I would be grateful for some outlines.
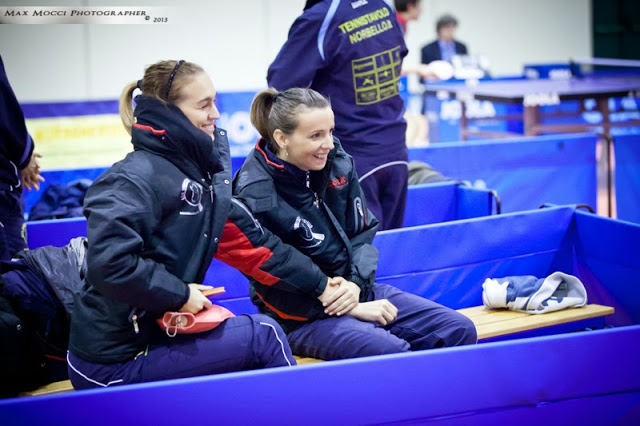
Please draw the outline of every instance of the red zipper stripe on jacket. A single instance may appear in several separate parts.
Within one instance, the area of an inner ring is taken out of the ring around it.
[[[274,312],[280,317],[283,319],[293,320],[298,321],[308,321],[308,318],[300,317],[287,314],[279,310],[264,300],[264,299],[258,292],[254,292],[263,303],[264,303],[267,308]]]
[[[53,359],[54,360],[61,361],[66,363],[68,359],[60,357],[49,354],[44,354],[45,358]]]
[[[152,132],[153,134],[158,135],[164,135],[166,134],[166,130],[159,130],[155,129],[150,126],[134,123],[133,126],[140,129],[144,130],[148,130]]]
[[[215,258],[222,261],[248,275],[265,285],[272,285],[280,281],[280,278],[272,275],[267,272],[260,269],[274,254],[267,247],[255,247],[241,229],[231,221],[227,220],[222,233]]]
[[[264,157],[267,164],[280,169],[284,169],[284,165],[278,164],[273,162],[269,160],[267,155],[264,151],[260,146],[260,142],[264,139],[261,139],[256,145],[256,150],[260,152]]]

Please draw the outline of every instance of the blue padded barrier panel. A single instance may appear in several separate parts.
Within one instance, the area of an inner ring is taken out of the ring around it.
[[[596,206],[595,135],[562,135],[530,138],[435,144],[425,148],[413,148],[409,150],[411,159],[427,162],[449,177],[472,182],[482,181],[484,186],[495,189],[503,199],[503,213],[535,208],[544,203],[566,204],[571,203],[582,203]],[[106,168],[54,170],[42,172],[46,180],[42,189],[53,183],[66,184],[77,179],[84,178],[95,180]],[[26,212],[30,210],[43,192],[25,191]],[[244,157],[232,157],[232,172],[236,172],[244,161]],[[479,216],[475,213],[461,218]],[[430,219],[428,223],[437,222]],[[437,216],[437,209],[433,214]]]
[[[608,323],[619,326],[640,323],[640,225],[604,218],[580,211],[576,211],[575,267],[577,276],[584,282],[590,302],[614,306],[616,313],[606,319]]]
[[[218,287],[225,287],[226,292],[217,299],[230,299],[244,297],[248,296],[249,286],[249,281],[240,271],[214,258],[207,272],[203,284]]]
[[[378,282],[390,284],[403,290],[423,296],[454,309],[481,305],[481,284],[486,278],[513,275],[530,275],[545,276],[557,270],[570,273],[572,269],[571,227],[574,211],[573,207],[557,207],[548,209],[517,213],[380,232],[374,240],[380,256],[377,278]]]
[[[429,425],[454,426],[491,426],[515,424],[527,425],[533,424],[537,421],[544,421],[548,424],[561,425],[588,425],[599,426],[611,424],[624,425],[635,425],[640,417],[640,392],[633,392],[600,396],[591,396],[575,399],[551,401],[535,406],[524,406],[501,410],[489,409],[455,417],[445,416],[438,418],[424,419]],[[418,420],[404,423],[402,425],[412,425],[423,424],[423,419]]]
[[[88,179],[93,181],[109,168],[106,167],[100,167],[96,168],[59,169],[44,170],[41,175],[45,178],[45,182],[42,182],[40,191],[29,191],[27,190],[23,191],[25,203],[25,213],[28,213],[41,197],[44,191],[49,185],[54,184],[66,185],[71,182],[80,179]],[[231,157],[232,173],[235,173],[244,163],[245,157]]]
[[[31,250],[42,246],[51,245],[60,247],[68,244],[71,239],[82,236],[87,237],[87,226],[85,217],[80,217],[76,218],[60,219],[27,222],[27,233],[28,245]]]
[[[457,219],[457,195],[456,184],[452,182],[444,182],[442,183],[426,184],[409,186],[407,193],[407,198],[403,226],[407,227],[432,223],[444,222]]]
[[[492,199],[489,191],[466,187],[450,182],[444,183],[420,185],[410,187],[408,194],[408,206],[405,221],[410,226],[489,215],[492,213]],[[69,240],[78,236],[86,236],[86,218],[78,218],[27,222],[28,231],[29,247],[33,249],[46,245],[62,246],[67,244]],[[222,297],[231,298],[246,296],[248,281],[236,270],[214,259],[205,279],[206,284],[216,286],[225,286],[227,293]]]
[[[470,187],[462,185],[457,185],[458,201],[458,208],[456,220],[465,219],[490,215],[496,213],[497,202],[490,190]]]
[[[240,297],[242,298],[222,299],[220,300],[212,299],[213,303],[220,305],[228,309],[232,312],[237,315],[244,314],[254,314],[258,313],[258,309],[252,302],[249,297]]]
[[[380,255],[377,277],[378,282],[394,285],[402,289],[428,298],[455,309],[481,305],[481,285],[485,278],[509,275],[532,275],[545,276],[556,270],[572,273],[572,248],[569,240],[574,207],[555,207],[539,211],[525,212],[378,232],[373,243],[378,248]],[[226,291],[218,300],[246,297],[248,293],[248,281],[240,272],[214,259],[207,273],[204,284],[225,287]]]
[[[628,135],[626,136],[615,136],[614,141],[615,163],[615,183],[617,214],[618,219],[640,223],[640,135]]]
[[[631,283],[640,281],[640,260],[637,255],[640,251],[640,226],[630,223],[608,219],[575,210],[571,205],[544,209],[379,232],[373,242],[380,254],[377,277],[379,281],[428,298],[455,309],[481,304],[481,285],[485,278],[512,275],[534,275],[543,277],[557,270],[576,275],[587,285],[591,302],[614,306],[617,312],[612,318],[611,324],[640,323],[640,295]],[[248,302],[248,281],[240,272],[214,259],[204,281],[206,285],[225,286],[227,292],[217,300],[238,299],[230,304],[234,313],[242,313],[244,308],[253,308]],[[87,235],[83,218],[29,223],[29,238],[41,244],[65,245],[72,236]]]
[[[617,325],[640,323],[640,288],[633,282],[640,282],[640,225],[608,219],[576,210],[571,205],[544,209],[379,232],[373,242],[380,254],[377,278],[379,282],[394,285],[403,290],[423,296],[455,309],[481,304],[481,285],[485,278],[512,275],[534,275],[543,277],[555,271],[562,271],[580,277],[587,287],[591,302],[614,306],[617,310],[609,323]],[[248,302],[248,281],[240,272],[214,259],[204,281],[206,285],[225,286],[227,292],[217,300],[238,299],[230,305],[233,312],[242,314],[244,308],[253,308]],[[84,218],[27,223],[31,248],[43,245],[66,245],[70,238],[87,234]]]
[[[50,170],[45,170],[41,173],[45,181],[41,183],[41,187],[40,191],[31,191],[25,190],[23,193],[25,204],[25,213],[28,213],[41,197],[47,187],[52,184],[66,185],[73,181],[81,179],[88,179],[92,181],[101,175],[107,168],[103,167],[101,168],[60,169]]]
[[[246,158],[247,157],[231,157],[232,173],[234,175],[240,169],[244,162]]]
[[[380,253],[378,276],[384,277],[425,271],[425,265],[429,270],[455,267],[470,264],[481,264],[497,258],[509,258],[556,251],[566,237],[575,209],[569,206],[563,206],[552,208],[451,222],[421,226],[409,229],[399,229],[379,232],[373,241]]]
[[[490,191],[461,186],[451,182],[411,186],[408,191],[407,204],[405,215],[405,226],[413,226],[490,215],[493,211],[493,200]],[[86,221],[84,217],[78,217],[58,222],[58,220],[32,221],[27,223],[30,248],[35,248],[45,245],[66,245],[69,239],[79,236],[86,236]],[[66,223],[66,225],[55,226],[58,223]]]
[[[454,179],[463,180],[489,188],[495,189],[503,200],[502,212],[510,212],[534,209],[545,203],[566,204],[587,204],[595,208],[597,195],[596,166],[596,135],[561,135],[450,143],[441,143],[422,148],[413,148],[408,151],[410,160],[424,161],[445,175]]]
[[[403,226],[407,227],[491,215],[493,213],[492,196],[489,190],[472,188],[452,182],[437,183],[416,185],[409,186],[407,196]]]
[[[477,417],[484,424],[528,424],[543,421],[559,424],[637,424],[640,420],[640,364],[637,359],[637,343],[640,339],[640,326],[629,327],[480,345],[322,363],[297,367],[233,373],[28,398],[0,400],[0,418],[5,426],[50,424],[54,422],[71,426],[91,424],[95,426],[119,424],[194,424],[198,423],[235,424],[299,424],[312,425],[345,424],[425,423],[436,420],[439,425],[472,424]],[[318,409],[319,402],[329,399],[336,405],[331,409]],[[557,414],[559,418],[545,419],[546,414]]]

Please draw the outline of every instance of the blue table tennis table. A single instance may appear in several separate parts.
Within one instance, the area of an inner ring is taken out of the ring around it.
[[[523,116],[513,115],[498,118],[509,120],[522,120],[525,135],[535,136],[544,133],[584,132],[591,130],[595,127],[602,127],[604,135],[610,135],[610,128],[616,126],[640,126],[640,119],[614,123],[610,121],[609,99],[628,96],[640,97],[640,75],[628,74],[618,76],[598,76],[574,77],[562,80],[547,79],[492,81],[482,81],[471,83],[463,82],[430,84],[425,87],[426,95],[434,95],[441,99],[453,97],[461,101],[462,111],[460,126],[461,140],[466,140],[468,136],[480,134],[469,129],[469,122],[474,120],[466,115],[465,103],[475,99],[508,104],[523,104]],[[541,107],[555,105],[559,105],[561,101],[595,99],[597,110],[603,115],[602,123],[570,123],[554,124],[544,123]],[[495,137],[515,135],[511,133],[482,132],[482,136]]]

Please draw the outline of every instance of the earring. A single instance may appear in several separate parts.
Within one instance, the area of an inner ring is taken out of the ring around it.
[[[289,154],[288,151],[285,147],[285,154],[288,158]]]

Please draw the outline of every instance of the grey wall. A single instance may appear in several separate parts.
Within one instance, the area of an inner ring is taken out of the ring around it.
[[[264,87],[267,67],[286,38],[289,26],[303,8],[304,0],[158,0],[150,1],[90,0],[79,1],[51,0],[34,1],[0,0],[0,6],[43,5],[57,6],[78,5],[144,6],[151,3],[155,6],[172,6],[189,24],[158,25],[0,25],[0,49],[13,87],[21,101],[54,101],[117,98],[125,83],[141,77],[145,66],[158,60],[182,58],[201,64],[210,74],[219,90],[254,90]],[[516,74],[521,72],[523,63],[565,61],[572,56],[590,56],[591,48],[589,0],[423,0],[423,13],[420,20],[410,24],[407,38],[410,54],[406,61],[418,62],[420,46],[435,38],[435,21],[439,15],[446,12],[454,14],[459,20],[458,38],[466,43],[472,52],[484,54],[491,60],[493,75]]]

